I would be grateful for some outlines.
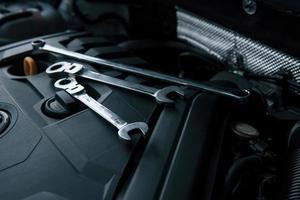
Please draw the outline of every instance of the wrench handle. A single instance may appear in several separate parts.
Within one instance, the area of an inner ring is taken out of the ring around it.
[[[70,51],[52,46],[47,44],[43,40],[32,41],[33,48],[36,50],[37,49],[42,51],[54,53],[62,55],[82,61],[101,65],[110,67],[114,69],[123,71],[143,76],[151,78],[154,78],[158,80],[170,82],[176,84],[187,86],[198,89],[202,91],[217,95],[219,95],[231,98],[235,100],[244,101],[248,99],[251,95],[250,91],[246,90],[233,89],[222,89],[214,87],[204,83],[192,81],[175,77],[167,74],[162,74],[158,72],[145,69],[137,68],[132,66],[126,65],[95,57],[75,52]]]
[[[80,73],[78,75],[84,78],[90,79],[96,81],[110,85],[111,85],[129,90],[130,90],[148,95],[155,97],[155,95],[158,90],[158,89],[151,87],[135,83],[120,79],[109,76],[95,72],[89,70],[85,70],[85,69]]]
[[[80,93],[82,94],[73,94],[74,97],[83,103],[106,120],[116,127],[119,130],[126,125],[127,125],[127,122],[126,122],[120,117],[116,114],[104,106],[88,95],[84,93]]]

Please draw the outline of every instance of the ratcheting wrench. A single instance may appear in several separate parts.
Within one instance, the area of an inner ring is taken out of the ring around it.
[[[172,83],[191,87],[197,89],[201,90],[201,91],[232,98],[232,99],[236,100],[241,101],[247,100],[251,93],[247,90],[242,90],[234,88],[220,87],[216,86],[212,86],[208,84],[191,81],[183,79],[153,71],[135,67],[119,63],[114,62],[107,60],[79,53],[70,51],[52,46],[48,44],[43,40],[35,40],[31,43],[34,50],[38,50],[57,54],[66,56],[75,59],[82,61],[101,65],[110,67],[117,70],[128,72],[135,74],[168,82]]]
[[[59,62],[54,64],[50,66],[46,69],[46,73],[51,77],[56,78],[60,78],[66,75],[73,77],[73,76],[77,76],[89,79],[103,83],[111,85],[130,90],[144,94],[149,95],[155,98],[158,103],[164,104],[169,103],[175,102],[167,96],[172,93],[176,93],[179,95],[184,96],[184,92],[180,88],[176,86],[171,86],[160,89],[157,89],[152,87],[146,86],[139,84],[116,78],[99,73],[93,71],[88,69],[81,64],[77,63],[71,63],[62,61],[64,62]]]
[[[129,132],[135,130],[139,130],[142,134],[144,137],[148,130],[148,126],[145,122],[140,122],[128,123],[116,114],[94,99],[87,94],[84,87],[82,85],[78,84],[75,78],[70,77],[68,78],[64,78],[57,80],[54,84],[55,88],[62,89],[80,101],[91,109],[110,123],[118,129],[118,134],[121,139],[128,141],[132,140],[131,139]]]

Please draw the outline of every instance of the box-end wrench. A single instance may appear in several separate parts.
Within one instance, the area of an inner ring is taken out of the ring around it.
[[[142,135],[145,136],[148,130],[148,126],[145,122],[140,122],[128,123],[116,114],[98,102],[87,94],[84,87],[78,83],[77,82],[75,78],[69,77],[68,78],[64,78],[57,80],[54,84],[55,88],[62,89],[80,101],[91,109],[114,126],[118,129],[118,136],[122,139],[127,141],[131,141],[130,132],[135,130],[139,130]]]
[[[135,74],[168,82],[175,84],[182,85],[190,87],[201,90],[201,91],[217,95],[228,97],[238,101],[246,101],[251,94],[250,91],[233,88],[214,86],[204,83],[196,82],[188,80],[175,77],[170,75],[164,74],[150,70],[135,67],[119,63],[114,62],[107,60],[79,53],[70,51],[64,49],[58,48],[48,44],[43,40],[35,40],[31,43],[34,50],[38,50],[46,52],[53,53],[66,56],[80,61],[92,63],[110,67],[117,70],[128,72]]]
[[[154,97],[159,104],[170,104],[175,102],[167,96],[171,94],[176,94],[184,96],[184,92],[179,87],[175,86],[170,86],[160,89],[155,88],[127,81],[109,76],[99,73],[93,71],[88,69],[81,64],[77,63],[71,63],[63,61],[54,64],[50,66],[46,69],[46,73],[51,77],[56,79],[64,77],[67,75],[73,77],[77,76],[107,84],[122,88],[151,96]]]

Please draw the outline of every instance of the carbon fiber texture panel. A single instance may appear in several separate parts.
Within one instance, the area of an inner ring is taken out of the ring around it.
[[[234,49],[237,49],[239,53],[243,55],[246,61],[246,69],[254,73],[268,75],[273,75],[280,70],[286,70],[293,74],[294,79],[298,82],[300,82],[300,60],[276,49],[246,37],[234,31],[210,22],[202,17],[194,16],[178,8],[176,15],[177,17],[177,38],[185,41],[190,44],[203,50],[220,61],[225,62],[228,56],[228,53]]]

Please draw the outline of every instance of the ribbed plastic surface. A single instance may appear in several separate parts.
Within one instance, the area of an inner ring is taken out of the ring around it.
[[[300,60],[268,46],[243,36],[233,31],[210,22],[207,20],[197,16],[193,16],[181,10],[177,10],[177,38],[184,40],[192,45],[202,49],[219,60],[224,61],[228,55],[228,52],[237,47],[238,51],[246,58],[247,64],[247,70],[251,71],[258,74],[271,75],[282,69],[291,72],[297,82],[300,82]]]
[[[297,149],[292,153],[291,158],[287,172],[287,181],[284,185],[285,189],[285,194],[284,199],[287,200],[299,200],[300,198],[300,149]]]

